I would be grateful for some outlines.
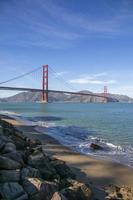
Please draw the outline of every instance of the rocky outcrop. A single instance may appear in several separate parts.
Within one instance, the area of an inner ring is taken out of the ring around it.
[[[0,124],[4,127],[0,130],[0,200],[36,200],[76,200],[81,199],[87,200],[91,199],[92,195],[91,190],[89,186],[83,183],[78,182],[75,178],[75,176],[69,167],[63,161],[50,157],[42,150],[42,146],[40,141],[35,140],[31,140],[22,133],[17,130],[10,124],[5,121],[0,120]]]

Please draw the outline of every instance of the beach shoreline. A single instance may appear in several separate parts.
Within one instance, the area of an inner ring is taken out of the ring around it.
[[[39,139],[42,143],[44,152],[46,153],[50,156],[57,158],[57,159],[65,161],[76,174],[77,178],[82,181],[92,183],[96,186],[101,188],[107,185],[111,184],[120,186],[124,185],[133,187],[133,169],[127,166],[110,161],[99,159],[96,158],[90,155],[85,155],[74,151],[67,147],[63,145],[57,140],[51,136],[50,136],[45,133],[41,133],[36,131],[34,127],[35,126],[28,126],[26,125],[22,122],[6,115],[0,115],[0,118],[5,121],[14,126],[17,130],[22,131],[24,135],[32,139]]]

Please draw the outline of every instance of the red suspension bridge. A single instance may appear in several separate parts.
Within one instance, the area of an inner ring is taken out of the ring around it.
[[[63,82],[70,90],[73,90],[73,87],[61,77],[60,78],[57,76],[57,72],[51,68],[48,67],[48,65],[44,65],[43,67],[40,67],[26,73],[15,77],[2,82],[0,82],[0,85],[6,84],[19,79],[24,78],[24,77],[34,73],[42,68],[42,87],[41,89],[33,88],[18,87],[4,86],[0,86],[0,90],[4,90],[21,91],[39,92],[43,93],[42,94],[41,98],[41,102],[48,103],[48,93],[51,92],[63,94],[72,94],[76,95],[89,96],[103,98],[103,102],[107,102],[109,97],[108,96],[107,86],[104,86],[104,90],[103,93],[100,94],[96,93],[89,93],[79,92],[63,90],[53,90],[49,89],[49,82],[48,84],[49,76],[49,70],[56,75],[56,78]]]

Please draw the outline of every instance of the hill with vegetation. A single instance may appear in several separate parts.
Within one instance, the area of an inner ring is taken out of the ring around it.
[[[85,96],[73,94],[65,94],[50,92],[49,95],[49,102],[74,102],[79,103],[77,102],[90,103],[99,103],[104,102],[104,99],[100,97],[97,97],[91,96],[92,92],[85,90],[87,91],[81,91],[79,92],[86,93],[90,94],[90,96]],[[39,102],[41,98],[41,93],[39,92],[22,92],[7,98],[2,98],[1,97],[0,102]],[[133,103],[133,98],[131,98],[125,95],[115,94],[108,94],[109,100],[108,98],[108,102],[114,102],[129,103]]]

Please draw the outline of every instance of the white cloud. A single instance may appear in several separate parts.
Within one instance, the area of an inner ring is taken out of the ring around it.
[[[95,84],[99,85],[104,84],[115,84],[116,82],[116,80],[111,80],[105,81],[93,79],[77,78],[79,79],[73,79],[69,81],[70,83],[81,84]]]
[[[93,84],[97,85],[108,84],[115,84],[117,81],[113,79],[109,79],[108,74],[107,72],[102,72],[98,73],[89,75],[80,75],[80,77],[78,78],[73,79],[69,80],[70,83],[79,84]]]

